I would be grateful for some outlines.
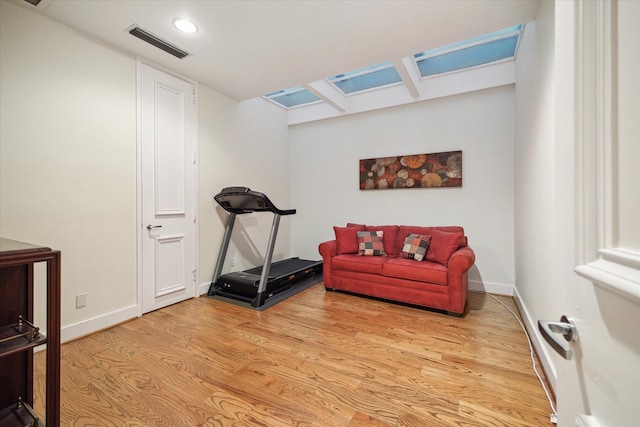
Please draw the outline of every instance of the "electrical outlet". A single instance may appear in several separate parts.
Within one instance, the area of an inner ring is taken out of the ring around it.
[[[86,306],[87,304],[87,294],[85,293],[81,294],[77,294],[76,297],[76,308],[81,308]]]
[[[234,267],[235,265],[235,257],[231,257],[230,260],[230,267]]]

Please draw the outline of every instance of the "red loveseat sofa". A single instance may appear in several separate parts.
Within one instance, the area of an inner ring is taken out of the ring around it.
[[[460,316],[464,313],[468,284],[467,273],[476,260],[473,250],[467,246],[467,239],[461,226],[433,227],[409,226],[404,225],[368,226],[348,223],[346,227],[334,227],[336,239],[321,243],[318,248],[323,260],[324,287],[328,290],[338,290],[447,311],[448,315]]]

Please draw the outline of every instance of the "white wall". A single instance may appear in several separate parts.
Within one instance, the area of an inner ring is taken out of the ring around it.
[[[0,0],[0,236],[47,245],[62,250],[62,334],[64,341],[137,315],[136,204],[136,59],[26,8]],[[285,112],[261,99],[238,103],[206,87],[199,86],[199,257],[201,290],[205,291],[212,274],[226,220],[225,212],[214,209],[213,195],[225,186],[242,185],[264,192],[277,204],[287,208],[290,202],[289,179],[288,131]],[[263,214],[238,221],[232,254],[237,254],[239,267],[251,263],[266,247],[272,216]],[[288,258],[290,251],[289,222],[283,219],[274,258]],[[88,307],[75,309],[75,296],[79,293],[88,293]],[[44,315],[44,301],[39,301],[36,308],[36,321]]]
[[[136,304],[136,88],[135,61],[132,57],[80,36],[74,31],[40,15],[3,0],[0,5],[0,233],[3,237],[32,242],[62,250],[62,325],[71,325],[86,319],[119,311]],[[88,293],[88,308],[75,310],[75,296],[79,293]]]
[[[288,133],[286,111],[260,98],[250,100],[239,103],[206,87],[200,87],[199,110],[199,175],[200,208],[199,215],[200,274],[201,292],[206,292],[212,276],[228,218],[228,214],[216,204],[213,198],[222,188],[232,186],[243,186],[265,193],[276,206],[284,209],[290,206]],[[263,263],[273,219],[273,214],[264,212],[237,216],[223,272],[243,270]],[[273,257],[274,261],[290,257],[290,223],[288,217],[282,217]],[[235,267],[230,266],[231,257],[235,258]]]
[[[513,196],[514,90],[511,85],[388,109],[298,125],[291,127],[291,190],[293,205],[299,211],[292,220],[292,251],[295,256],[319,260],[317,244],[334,237],[332,226],[353,222],[372,224],[457,225],[464,227],[478,260],[469,277],[475,287],[509,292],[514,282]],[[404,189],[359,191],[359,160],[377,157],[449,151],[463,150],[463,188]]]
[[[553,2],[541,2],[536,20],[527,25],[521,40],[518,58],[516,62],[518,79],[516,89],[515,210],[516,295],[521,304],[527,324],[551,385],[555,388],[557,376],[554,365],[562,359],[545,345],[544,341],[537,331],[536,323],[538,319],[558,320],[564,309],[560,307],[573,297],[566,294],[566,284],[562,270],[572,271],[575,264],[574,185],[574,155],[569,141],[564,143],[556,138],[556,72],[554,68],[555,40],[554,28],[555,18]]]
[[[555,320],[559,317],[553,302],[557,299],[563,285],[557,282],[556,266],[559,253],[573,251],[574,240],[558,239],[558,212],[563,209],[573,211],[572,200],[560,200],[558,196],[560,187],[571,183],[566,174],[573,170],[573,157],[566,157],[563,171],[562,160],[556,154],[558,146],[555,135],[554,2],[541,2],[537,20],[526,25],[520,44],[517,62],[515,163],[515,251],[516,289],[530,322],[540,319]],[[549,362],[552,358],[544,345],[538,347],[551,382],[555,386],[555,370]],[[566,232],[570,237],[573,232],[573,225],[568,223]],[[530,328],[536,334],[534,323]]]
[[[516,281],[519,292],[530,307],[542,306],[552,298],[553,290],[551,269],[539,267],[554,265],[554,248],[557,243],[553,231],[555,226],[556,190],[558,184],[555,165],[556,161],[555,151],[556,143],[554,135],[554,78],[553,61],[554,49],[553,6],[543,4],[537,20],[527,25],[522,38],[517,63],[518,82],[516,86],[516,124],[515,173],[516,253]],[[572,163],[572,159],[567,159],[567,167]]]

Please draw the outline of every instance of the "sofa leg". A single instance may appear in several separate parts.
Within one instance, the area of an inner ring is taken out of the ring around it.
[[[454,317],[460,318],[462,317],[462,313],[458,313],[449,311],[447,311],[447,315]]]

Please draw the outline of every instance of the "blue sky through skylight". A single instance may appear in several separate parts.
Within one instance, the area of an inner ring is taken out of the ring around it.
[[[422,77],[426,77],[469,68],[515,57],[523,24],[515,26],[437,48],[414,54],[413,59]],[[363,91],[385,87],[401,83],[402,79],[391,61],[384,63],[336,75],[327,79],[333,85],[346,95],[359,93]],[[264,95],[265,98],[287,109],[323,101],[301,85],[291,88]]]
[[[522,25],[520,25],[445,46],[413,55],[414,59],[422,77],[430,76],[472,67],[514,57],[517,47]]]
[[[321,100],[309,91],[301,86],[295,86],[297,87],[290,88],[265,95],[264,97],[286,108],[290,108],[308,104],[319,101]]]
[[[327,79],[345,94],[349,94],[359,92],[364,90],[386,86],[401,82],[401,78],[391,62],[387,62],[379,65],[367,67],[362,69],[337,75]]]

